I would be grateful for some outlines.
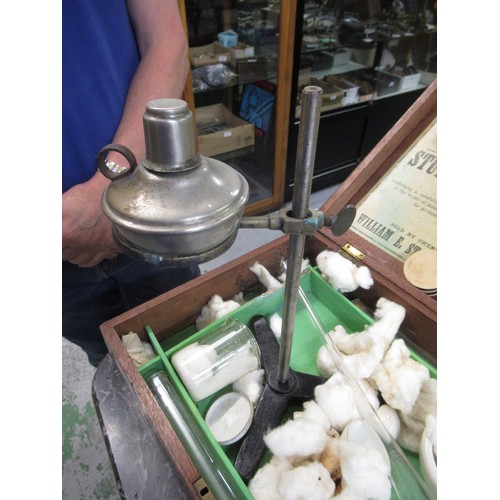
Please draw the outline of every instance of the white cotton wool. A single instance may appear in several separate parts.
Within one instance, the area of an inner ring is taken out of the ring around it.
[[[324,277],[331,285],[342,293],[350,292],[355,290],[359,287],[366,289],[370,288],[373,284],[373,279],[369,270],[366,266],[357,266],[350,261],[339,254],[330,250],[324,250],[318,254],[316,261],[319,269]]]
[[[430,376],[428,368],[414,360],[410,356],[410,352],[406,345],[402,339],[396,339],[392,344],[381,362],[373,371],[371,378],[380,392],[385,402],[397,410],[401,410],[404,413],[410,413],[420,393],[421,388],[424,383]]]
[[[318,351],[316,361],[319,372],[324,377],[329,378],[335,373],[342,370],[341,369],[337,362],[333,352],[331,352],[334,348],[332,345],[328,344],[320,347]],[[336,333],[337,332],[343,335],[348,335],[343,325],[336,325],[333,331],[328,332],[327,336],[328,336],[327,342],[336,344],[334,340]],[[341,359],[344,359],[344,355],[340,352]]]
[[[258,262],[255,262],[249,269],[255,274],[260,282],[266,287],[268,291],[273,291],[281,287],[282,283],[277,279],[273,277],[267,269],[267,268],[262,265]]]
[[[246,303],[243,295],[243,292],[238,292],[232,299],[232,301],[237,302],[240,306]]]
[[[367,379],[359,379],[351,381],[358,386],[353,388],[343,377],[340,372],[332,376],[324,386],[317,386],[315,394],[316,401],[327,417],[331,426],[338,432],[342,432],[345,426],[352,421],[357,419],[366,414],[371,414],[372,410],[377,410],[380,405],[378,392]],[[337,378],[337,383],[333,383]]]
[[[374,314],[375,322],[366,329],[369,335],[376,338],[384,343],[384,351],[387,350],[397,334],[406,314],[406,311],[404,307],[381,296],[377,302]]]
[[[247,373],[259,369],[259,360],[254,351],[248,346],[234,352],[230,359],[214,368],[218,356],[216,351],[212,346],[200,344],[196,342],[175,353],[172,357],[172,364],[194,401],[199,401],[209,396],[219,390],[229,385]]]
[[[148,342],[142,341],[137,333],[133,332],[129,332],[129,333],[122,336],[122,342],[127,351],[127,352],[134,362],[135,366],[139,367],[156,356],[156,354],[152,346]]]
[[[428,415],[437,416],[437,380],[430,378],[423,383],[417,399],[412,409],[408,414],[398,410],[398,414],[401,424],[400,434],[398,438],[398,443],[403,447],[411,451],[418,452],[422,432],[424,431],[426,419]]]
[[[319,372],[323,377],[328,378],[338,371],[339,368],[334,360],[327,347],[328,346],[322,345],[318,351],[317,356],[316,362]]]
[[[191,344],[174,354],[172,358],[172,363],[176,366],[182,366],[182,371],[185,375],[196,376],[206,371],[211,369],[217,357],[217,352],[210,345],[195,343]]]
[[[362,332],[347,333],[342,325],[336,326],[328,335],[340,352],[343,362],[352,378],[369,378],[376,366],[380,363],[388,348],[397,333],[406,313],[405,309],[401,306],[382,297],[377,303],[374,323],[366,326]],[[336,366],[333,360],[328,363],[326,347],[318,356],[318,367],[321,374],[328,373],[333,374],[336,370]]]
[[[153,347],[149,342],[143,341],[142,340],[142,344],[144,352],[149,361],[149,359],[151,359],[157,355],[153,348]]]
[[[379,344],[374,344],[374,348],[365,352],[361,352],[356,354],[347,355],[340,352],[340,356],[342,360],[344,368],[349,376],[354,379],[362,379],[370,377],[373,371],[383,357],[383,352]],[[323,346],[318,350],[317,361],[318,370],[325,378],[332,375],[336,372],[341,370],[335,361],[327,346]]]
[[[363,352],[351,355],[343,355],[344,364],[351,377],[355,379],[362,379],[370,377],[374,369],[379,365],[380,361],[383,357],[383,350],[379,344],[375,343],[373,348],[367,352]]]
[[[365,379],[358,379],[356,381],[364,396],[370,405],[374,410],[378,409],[380,405],[380,401],[378,395],[378,391],[372,385],[369,380]]]
[[[360,332],[348,333],[345,329],[343,325],[337,325],[328,335],[340,351],[345,354],[354,354],[367,351],[373,346],[373,339],[364,331]]]
[[[204,373],[211,373],[212,367],[217,358],[217,352],[211,346],[200,344],[196,342],[187,346],[176,353],[172,357],[172,363],[178,374],[191,395],[198,400],[203,398],[198,394],[199,389],[196,382]]]
[[[340,450],[340,437],[332,437],[328,442],[321,454],[319,458],[320,463],[327,469],[332,479],[335,481],[341,478]]]
[[[342,432],[346,425],[352,421],[356,420],[360,417],[355,398],[352,390],[340,372],[337,372],[324,384],[316,386],[314,393],[316,403],[324,412],[328,419],[331,426],[339,432]]]
[[[309,259],[305,258],[307,259],[303,259],[301,265],[301,273],[302,273],[306,270],[310,263]],[[281,282],[285,282],[286,278],[286,271],[285,271],[278,276],[278,278]]]
[[[249,483],[248,487],[255,500],[280,500],[281,498],[278,488],[280,477],[283,472],[292,469],[292,465],[286,460],[273,457],[270,462],[259,469]]]
[[[429,378],[423,383],[418,397],[411,414],[415,418],[423,423],[429,414],[437,416],[437,379]]]
[[[269,325],[274,335],[277,340],[280,340],[281,334],[282,324],[282,320],[281,316],[277,313],[274,313],[269,319]]]
[[[324,412],[314,400],[310,400],[303,404],[303,410],[300,414],[300,418],[303,418],[317,424],[326,432],[328,432],[330,428],[330,424],[328,418]]]
[[[303,418],[299,418],[295,420],[290,420],[282,425],[277,427],[264,436],[264,441],[267,446],[274,455],[280,457],[292,458],[301,457],[309,457],[313,455],[321,453],[329,438],[324,428],[316,422]]]
[[[362,446],[346,440],[341,439],[340,444],[340,455],[342,474],[342,480],[353,493],[357,495],[365,498],[381,500],[389,500],[391,497],[390,464],[384,458],[380,452],[374,448]]]
[[[335,494],[334,500],[368,500],[365,496],[360,496],[355,493],[345,484],[341,484],[341,491],[336,496]]]
[[[282,472],[280,476],[278,488],[280,498],[288,500],[328,500],[333,497],[335,490],[335,483],[331,478],[329,473],[320,462],[312,462],[311,463],[297,467],[291,470]]]
[[[207,305],[203,307],[199,316],[196,321],[196,325],[199,331],[200,330],[236,309],[242,305],[235,300],[230,300],[224,301],[220,295],[213,295]]]
[[[234,382],[232,386],[233,390],[248,397],[254,407],[255,407],[259,400],[264,387],[264,369],[257,370],[254,370],[246,374]]]

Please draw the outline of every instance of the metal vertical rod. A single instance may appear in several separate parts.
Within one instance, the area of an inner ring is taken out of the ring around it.
[[[301,109],[295,170],[294,187],[292,202],[292,217],[302,219],[308,216],[319,124],[321,103],[323,91],[319,86],[306,86],[302,92]],[[298,296],[299,282],[305,242],[305,234],[290,234],[289,238],[288,253],[285,287],[283,313],[277,379],[278,383],[284,384],[288,378]]]

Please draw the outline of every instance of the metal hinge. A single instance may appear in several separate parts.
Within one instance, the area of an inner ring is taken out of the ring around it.
[[[215,496],[211,493],[204,479],[200,477],[198,480],[193,483],[194,488],[195,488],[198,493],[200,498],[204,500],[215,500]]]
[[[352,245],[348,243],[346,243],[342,248],[342,250],[346,252],[349,255],[358,261],[364,260],[365,254],[363,253],[358,249]]]

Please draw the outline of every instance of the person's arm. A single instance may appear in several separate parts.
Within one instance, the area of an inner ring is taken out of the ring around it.
[[[142,118],[148,102],[153,99],[166,97],[181,98],[189,68],[187,41],[176,0],[127,0],[128,7],[138,42],[141,60],[130,87],[122,117],[112,142],[126,145],[133,153],[140,162],[145,153],[144,136]],[[104,259],[116,256],[119,250],[113,240],[111,232],[111,223],[102,212],[101,207],[102,194],[109,181],[98,171],[89,181],[75,186],[63,194],[62,214],[63,243],[62,258],[82,267],[94,266]],[[107,159],[120,163],[125,161],[119,153],[110,152]]]

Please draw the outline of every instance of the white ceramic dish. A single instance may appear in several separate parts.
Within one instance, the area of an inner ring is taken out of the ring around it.
[[[206,422],[213,435],[221,445],[228,445],[236,442],[243,437],[248,430],[253,419],[253,406],[249,399],[245,396],[236,392],[231,392],[225,394],[214,401],[209,408],[205,417]]]
[[[436,424],[434,419],[429,420],[429,416],[426,420],[426,425],[421,437],[419,451],[419,459],[423,476],[428,485],[432,488],[434,492],[437,492],[437,466],[436,455],[435,457],[431,435],[432,433],[436,432]]]

